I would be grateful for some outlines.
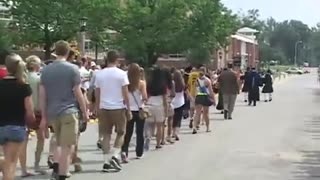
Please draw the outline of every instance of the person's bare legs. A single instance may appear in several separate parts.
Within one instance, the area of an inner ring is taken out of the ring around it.
[[[160,124],[158,121],[156,124],[156,147],[161,147],[161,143],[163,132],[164,125],[161,121]]]
[[[52,168],[54,161],[54,156],[55,152],[57,149],[57,143],[56,139],[55,134],[52,134],[51,139],[50,137],[49,147],[49,151],[48,164],[49,168]]]
[[[75,145],[74,152],[72,158],[72,162],[74,165],[74,171],[76,172],[80,172],[82,171],[81,162],[82,162],[81,158],[78,157],[78,146],[80,135],[79,133],[77,140],[77,144]]]
[[[111,134],[109,133],[104,133],[103,135],[102,146],[105,164],[106,162],[108,165],[111,157],[109,157],[111,147],[110,144],[111,138]]]
[[[37,141],[35,155],[35,163],[34,168],[35,172],[41,173],[42,174],[46,172],[40,169],[40,165],[38,164],[40,164],[41,156],[43,151],[45,140],[45,136],[42,130],[37,130],[36,133],[37,137]]]
[[[27,136],[25,140],[22,144],[21,151],[19,157],[19,158],[21,169],[22,174],[21,175],[22,177],[33,176],[33,174],[29,173],[28,174],[26,162],[27,162],[27,153],[28,137],[28,133]]]
[[[102,147],[101,143],[103,140],[104,139],[102,131],[102,127],[100,118],[98,118],[98,136],[97,147],[100,149],[102,149]]]
[[[196,105],[195,110],[195,114],[193,124],[193,134],[196,134],[197,132],[197,127],[199,124],[202,112],[202,105]]]
[[[59,169],[59,176],[64,175],[62,176],[67,176],[69,172],[69,167],[71,163],[71,157],[73,154],[75,145],[65,145],[61,146],[61,153],[59,159],[58,157]]]
[[[167,140],[166,138],[167,142],[168,142],[172,144],[173,143],[174,143],[171,138],[173,129],[172,125],[173,127],[173,117],[168,117],[167,124]]]
[[[5,161],[4,160],[3,147],[4,146],[0,146],[0,172],[2,172],[4,165]]]
[[[16,166],[20,153],[21,155],[21,151],[23,144],[24,143],[17,143],[9,142],[3,146],[4,156],[5,158],[3,168],[3,180],[14,180],[15,178]]]
[[[210,132],[210,128],[209,113],[209,107],[203,107],[203,113],[202,111],[203,115],[203,118],[205,122],[206,126],[206,131],[209,132]]]

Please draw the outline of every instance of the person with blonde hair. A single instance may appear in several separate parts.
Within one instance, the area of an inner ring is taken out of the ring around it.
[[[41,155],[43,151],[45,140],[45,136],[48,136],[48,131],[45,133],[39,129],[39,127],[41,119],[41,114],[39,106],[39,93],[40,77],[38,74],[41,68],[41,59],[37,56],[33,55],[26,58],[26,64],[28,72],[27,75],[27,81],[31,88],[33,93],[32,97],[34,105],[34,108],[36,120],[36,127],[34,127],[34,130],[36,130],[37,140],[35,156],[35,161],[34,168],[35,172],[42,174],[46,173],[44,172],[46,171],[41,170],[39,164],[41,159]],[[25,173],[26,176],[29,173]]]
[[[3,180],[11,180],[15,179],[16,164],[20,154],[23,147],[23,143],[27,137],[26,125],[34,124],[35,119],[32,98],[31,96],[32,92],[30,85],[26,83],[25,74],[25,64],[20,56],[16,54],[11,54],[6,57],[5,63],[8,73],[0,82],[0,128],[0,145],[2,145],[5,157],[3,168]]]

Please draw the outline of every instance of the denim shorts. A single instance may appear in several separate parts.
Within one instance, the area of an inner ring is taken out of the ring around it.
[[[4,145],[7,143],[11,142],[20,143],[24,141],[25,141],[27,134],[26,128],[22,126],[17,126],[7,125],[9,126],[4,126],[0,127],[0,145]]]

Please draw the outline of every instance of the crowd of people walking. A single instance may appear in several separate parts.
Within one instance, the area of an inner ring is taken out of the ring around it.
[[[136,138],[135,157],[140,160],[151,147],[151,142],[154,136],[156,142],[155,149],[161,149],[167,144],[173,144],[180,140],[180,131],[182,119],[190,119],[189,126],[192,134],[197,134],[200,130],[202,122],[205,126],[205,132],[210,133],[210,107],[214,106],[223,113],[226,120],[232,120],[234,109],[238,94],[242,91],[244,95],[244,101],[255,107],[260,99],[260,86],[266,102],[272,101],[273,85],[271,72],[269,69],[264,75],[259,74],[255,68],[248,68],[244,74],[235,70],[232,63],[228,64],[226,68],[215,72],[208,70],[203,64],[196,67],[190,66],[183,70],[163,67],[155,65],[147,70],[135,63],[120,67],[120,56],[118,52],[112,50],[108,51],[104,64],[100,66],[95,62],[84,57],[78,60],[66,41],[58,41],[55,45],[56,60],[48,61],[46,66],[42,68],[42,62],[38,56],[31,56],[23,60],[19,55],[1,50],[0,55],[0,143],[4,159],[0,160],[0,170],[2,171],[4,180],[11,180],[15,179],[16,164],[19,159],[22,169],[21,177],[27,177],[35,175],[28,172],[26,166],[28,136],[31,131],[36,133],[37,142],[34,165],[35,172],[41,174],[47,173],[39,166],[46,138],[50,138],[48,164],[52,171],[51,180],[64,180],[70,177],[69,167],[74,164],[75,172],[82,171],[81,160],[78,156],[78,144],[82,132],[86,131],[88,120],[98,118],[97,141],[97,147],[102,150],[103,160],[102,170],[106,172],[121,172],[123,163],[129,163],[129,148],[135,128]],[[116,135],[113,143],[111,143],[113,131]]]

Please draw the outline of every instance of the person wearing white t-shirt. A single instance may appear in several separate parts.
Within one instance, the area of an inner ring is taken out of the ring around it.
[[[87,90],[89,89],[90,81],[90,72],[86,69],[84,65],[82,64],[79,70],[80,71],[81,83],[81,88],[85,89],[83,90]]]
[[[127,120],[131,120],[132,116],[130,108],[128,87],[129,83],[127,75],[123,70],[117,68],[119,61],[119,56],[118,52],[114,51],[109,51],[107,57],[107,62],[108,66],[96,74],[95,87],[96,87],[95,91],[97,108],[99,111],[99,120],[101,131],[103,138],[102,145],[103,149],[104,159],[103,171],[107,172],[117,170],[115,171],[120,171],[121,167],[119,159],[126,129]],[[114,126],[116,127],[116,134],[117,134],[112,152],[110,154],[110,143],[112,131]]]

